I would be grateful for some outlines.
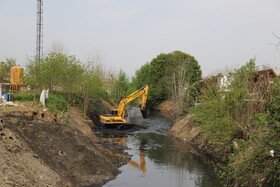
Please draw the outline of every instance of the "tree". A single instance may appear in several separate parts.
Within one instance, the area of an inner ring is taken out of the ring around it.
[[[11,67],[16,66],[16,60],[13,58],[6,58],[5,62],[0,62],[0,82],[9,82],[10,78],[10,71]]]
[[[170,55],[162,53],[155,58],[150,62],[150,66],[148,76],[149,77],[148,81],[149,87],[150,85],[149,92],[149,101],[148,105],[153,107],[154,108],[155,107],[161,102],[167,99],[168,93],[166,81],[166,74],[167,64],[171,61],[169,60],[170,56]]]
[[[77,84],[81,78],[83,71],[84,71],[79,60],[76,59],[75,56],[69,56],[64,54],[51,52],[47,55],[39,62],[36,59],[31,61],[30,62],[27,67],[27,74],[26,78],[28,83],[35,86],[39,88],[47,88],[51,90],[60,89],[66,90],[74,88]]]
[[[61,91],[67,95],[67,99],[69,104],[71,103],[71,98],[74,94],[78,95],[81,90],[81,82],[83,79],[83,75],[85,71],[80,62],[80,61],[75,58],[75,56],[69,56],[65,54],[59,53],[51,52],[45,56],[40,62],[36,59],[30,61],[30,62],[27,66],[26,83],[32,86],[36,90],[40,90],[44,88],[53,91]]]
[[[88,61],[88,62],[84,67],[85,70],[82,77],[81,90],[83,97],[83,107],[84,115],[85,117],[89,108],[90,101],[91,101],[93,96],[95,96],[99,95],[100,92],[104,90],[102,88],[101,71],[101,67],[99,66],[99,62],[97,62],[97,64],[93,61]]]
[[[134,77],[132,77],[132,84],[134,88],[133,90],[140,88],[143,86],[145,86],[149,81],[149,77],[150,63],[148,63],[144,64],[138,71],[137,69]]]
[[[182,52],[178,51],[174,51],[174,52],[166,54],[163,53],[159,55],[150,62],[142,66],[136,73],[132,81],[133,84],[138,86],[139,83],[144,84],[149,84],[150,87],[149,92],[149,106],[157,106],[161,102],[168,99],[172,99],[176,102],[182,107],[187,97],[187,103],[194,102],[195,99],[192,97],[196,97],[199,87],[193,85],[199,85],[195,83],[201,79],[201,72],[200,67],[194,57]]]
[[[129,83],[129,79],[125,72],[124,73],[121,69],[118,75],[118,77],[113,86],[113,90],[112,95],[116,102],[118,102],[120,101],[128,95]]]

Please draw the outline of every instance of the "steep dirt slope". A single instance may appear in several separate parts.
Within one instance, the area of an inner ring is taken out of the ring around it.
[[[193,124],[193,119],[194,115],[187,115],[186,117],[182,118],[182,119],[175,122],[175,123],[169,131],[169,134],[188,142],[192,141],[200,135],[201,131],[199,127],[195,127]]]
[[[129,156],[122,151],[109,144],[104,147],[97,141],[95,136],[90,133],[91,129],[80,117],[77,111],[70,113],[72,115],[69,121],[69,125],[65,125],[58,123],[39,120],[32,120],[25,110],[16,111],[16,109],[8,112],[0,118],[6,123],[4,129],[0,130],[1,137],[0,140],[0,186],[78,186],[95,184],[99,184],[112,178],[119,172],[118,168],[121,164],[125,164],[129,160]],[[74,115],[78,115],[75,119]]]
[[[200,127],[194,125],[194,114],[190,114],[174,122],[174,124],[168,132],[171,136],[178,138],[186,142],[191,144],[201,150],[206,154],[207,154],[212,157],[216,154],[213,154],[217,148],[212,143],[207,140],[205,136],[203,136],[202,132]]]
[[[29,148],[26,143],[19,139],[17,134],[13,132],[8,129],[3,129],[5,130],[0,131],[1,136],[0,141],[0,187],[15,187],[28,186],[32,187],[41,186],[67,186],[67,184],[62,181],[59,175],[52,170],[40,159],[38,155]]]
[[[210,142],[207,139],[203,134],[201,128],[196,125],[194,125],[194,116],[195,115],[191,114],[184,116],[180,116],[177,112],[177,107],[175,103],[171,101],[166,101],[161,104],[159,108],[161,115],[172,120],[173,120],[173,125],[169,131],[168,130],[168,134],[172,136],[180,139],[186,142],[191,144],[196,147],[200,150],[212,157],[213,157],[216,147]]]

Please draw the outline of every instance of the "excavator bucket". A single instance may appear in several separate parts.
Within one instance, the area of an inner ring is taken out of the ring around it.
[[[140,110],[144,119],[147,119],[148,113],[148,111],[144,109],[145,110]]]

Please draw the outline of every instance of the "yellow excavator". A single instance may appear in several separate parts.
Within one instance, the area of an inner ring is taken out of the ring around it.
[[[119,102],[118,108],[116,109],[112,109],[111,114],[104,114],[100,115],[100,120],[101,124],[109,126],[112,125],[117,125],[115,126],[126,124],[127,122],[125,118],[125,105],[126,105],[133,100],[139,97],[140,96],[142,96],[141,101],[139,106],[142,114],[143,116],[143,118],[147,118],[146,107],[146,103],[148,95],[148,91],[149,87],[150,86],[146,85],[134,92]]]

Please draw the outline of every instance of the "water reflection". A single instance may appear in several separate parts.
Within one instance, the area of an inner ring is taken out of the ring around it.
[[[209,159],[200,153],[190,145],[169,137],[164,135],[152,133],[140,133],[135,135],[131,138],[130,142],[133,146],[137,146],[141,142],[146,142],[145,153],[146,155],[161,172],[165,172],[169,174],[173,180],[172,185],[179,186],[189,185],[194,186],[219,186],[217,179],[213,172],[212,173],[213,169],[209,163]]]
[[[139,151],[140,162],[139,163],[131,159],[128,163],[131,167],[136,168],[140,170],[144,173],[148,172],[147,171],[146,167],[146,163],[144,153],[144,144],[142,144],[144,143],[140,144]],[[115,143],[121,146],[125,146],[126,138],[127,137],[115,137],[111,138],[104,138],[101,140],[106,141],[113,143]]]
[[[120,168],[123,172],[118,175],[116,179],[107,183],[103,186],[120,186],[124,187],[143,186],[167,186],[165,187],[173,186],[177,187],[184,186],[193,186],[212,187],[220,186],[218,181],[213,172],[213,168],[207,163],[208,159],[195,150],[192,146],[164,135],[152,133],[137,133],[127,137],[111,138],[106,138],[107,140],[123,146],[125,145],[131,149],[127,151],[132,157],[130,162],[126,165]]]
[[[115,143],[121,146],[125,146],[126,140],[126,138],[124,137],[109,137],[107,138],[102,138],[102,141],[107,141],[113,143]]]
[[[116,179],[107,183],[102,186],[127,187],[142,186],[181,187],[187,186],[190,187],[194,186],[209,187],[217,187],[221,186],[218,180],[214,174],[213,169],[209,163],[208,159],[191,146],[166,135],[166,131],[170,128],[171,123],[162,117],[156,115],[144,120],[136,115],[136,117],[132,117],[128,120],[133,123],[142,125],[148,128],[146,128],[122,138],[118,142],[115,138],[113,141],[122,143],[118,145],[125,145],[130,149],[126,151],[132,156],[130,163],[120,168],[121,172]]]
[[[130,160],[128,164],[129,165],[134,168],[140,169],[143,173],[146,173],[147,171],[145,158],[144,153],[144,147],[142,146],[140,146],[139,151],[140,163],[135,162],[134,160]]]

